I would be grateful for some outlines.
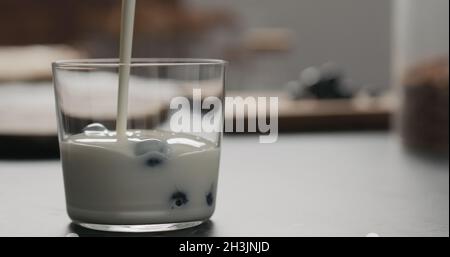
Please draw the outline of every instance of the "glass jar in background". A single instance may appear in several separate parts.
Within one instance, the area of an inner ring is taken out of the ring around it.
[[[427,1],[417,0],[394,0],[393,25],[393,81],[400,100],[396,117],[396,126],[401,136],[403,144],[409,149],[437,153],[448,153],[449,127],[449,86],[448,73],[449,63],[449,0],[431,0]]]

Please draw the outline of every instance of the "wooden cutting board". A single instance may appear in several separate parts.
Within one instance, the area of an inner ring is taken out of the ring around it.
[[[0,158],[29,158],[52,157],[58,156],[58,143],[56,135],[56,119],[52,87],[49,83],[38,83],[31,86],[25,83],[14,83],[16,84],[0,85]]]
[[[247,91],[243,92],[228,92],[226,96],[239,96],[244,98],[248,96],[275,97],[279,97],[279,132],[319,131],[354,130],[387,130],[390,126],[392,113],[394,109],[395,99],[391,95],[387,95],[379,97],[359,97],[352,99],[324,100],[309,99],[299,100],[292,100],[286,93],[279,91],[266,91],[262,92],[252,91]],[[246,120],[249,118],[247,112],[243,115],[235,115],[231,112],[225,112],[225,118],[229,120],[232,119],[235,125],[237,120]]]
[[[58,157],[57,125],[54,96],[52,84],[47,82],[45,83],[19,83],[4,85],[0,85],[0,158]],[[80,95],[78,102],[71,103],[67,106],[66,115],[71,118],[73,134],[81,130],[87,125],[94,122],[100,122],[109,128],[115,128],[116,107],[113,100],[106,102],[106,99],[116,99],[118,96],[110,97],[99,94],[105,97],[99,97],[93,104],[90,98]],[[165,119],[169,105],[143,97],[137,99],[135,97],[133,103],[130,103],[129,116],[138,118],[140,122],[144,122],[148,126],[155,124],[157,119]],[[102,114],[103,119],[93,121],[89,116],[92,109]],[[93,93],[88,90],[84,93],[90,97]],[[135,95],[141,92],[134,92]],[[153,89],[146,89],[148,91]]]
[[[27,158],[58,157],[57,127],[52,84],[48,83],[22,84],[0,85],[0,158]],[[366,99],[342,100],[302,100],[298,101],[290,100],[288,96],[280,92],[228,92],[226,96],[279,96],[279,132],[296,132],[300,131],[382,129],[389,128],[392,110],[392,101],[390,97],[382,97]],[[225,119],[229,121],[247,120],[248,115],[238,116],[225,112]],[[161,109],[155,110],[154,115],[160,115],[168,110]],[[111,114],[112,118],[104,123],[114,123],[114,114]],[[143,108],[147,108],[143,102]],[[150,121],[153,117],[148,117]]]

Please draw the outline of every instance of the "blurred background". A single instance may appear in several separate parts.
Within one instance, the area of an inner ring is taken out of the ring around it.
[[[143,0],[137,2],[135,37],[133,53],[134,57],[195,57],[224,59],[230,62],[228,73],[227,95],[280,96],[280,132],[353,130],[387,130],[396,127],[407,146],[439,152],[448,152],[448,0],[423,1],[419,0],[300,0],[207,0]],[[49,152],[54,153],[56,148],[54,110],[50,63],[58,59],[85,58],[113,58],[118,56],[121,2],[117,0],[1,0],[0,8],[0,155],[24,155],[23,147],[14,148],[20,143],[35,142],[29,148],[33,156]],[[226,119],[246,119],[231,115]]]
[[[257,135],[226,135],[222,145],[218,206],[212,222],[199,230],[179,232],[184,235],[243,236],[300,236],[361,236],[376,233],[382,236],[449,236],[449,178],[448,167],[449,95],[449,0],[137,0],[135,35],[133,57],[193,57],[226,59],[229,63],[226,95],[231,96],[279,96],[279,140],[273,144],[259,144]],[[52,83],[51,62],[60,59],[87,58],[116,58],[119,52],[120,0],[0,0],[0,235],[65,235],[72,232],[84,234],[72,227],[65,212],[61,166],[59,161],[56,118]],[[247,120],[247,114],[226,113],[226,120]]]

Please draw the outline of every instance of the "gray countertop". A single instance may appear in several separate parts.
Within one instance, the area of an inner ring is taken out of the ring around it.
[[[257,136],[229,136],[224,138],[221,165],[217,209],[211,221],[199,227],[175,232],[145,235],[190,236],[365,236],[369,233],[376,233],[381,236],[449,236],[449,160],[418,156],[404,151],[395,136],[384,132],[362,132],[358,133],[329,133],[281,135],[278,143],[267,145],[258,144]],[[12,161],[0,160],[0,236],[65,236],[70,233],[82,235],[116,235],[90,231],[72,225],[65,212],[64,193],[60,163],[56,161]]]

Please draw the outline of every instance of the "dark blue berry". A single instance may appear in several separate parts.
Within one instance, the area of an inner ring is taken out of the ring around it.
[[[209,192],[206,196],[206,202],[208,206],[212,206],[212,205],[214,201],[213,193],[211,192]]]
[[[172,208],[176,207],[180,207],[188,203],[188,199],[185,193],[181,192],[182,191],[178,191],[174,193],[173,193],[171,197],[171,200],[174,206]]]
[[[144,158],[145,158],[145,164],[150,167],[156,167],[160,165],[163,165],[167,160],[167,156],[164,154],[157,152],[152,152],[147,154],[146,154]]]
[[[142,156],[145,160],[146,165],[150,167],[155,167],[160,165],[164,163],[168,158],[168,147],[166,143],[162,141],[155,139],[150,139],[137,143],[134,150],[136,156]]]
[[[154,167],[155,167],[162,164],[165,160],[166,159],[162,157],[154,154],[153,155],[149,157],[146,161],[147,166]]]

